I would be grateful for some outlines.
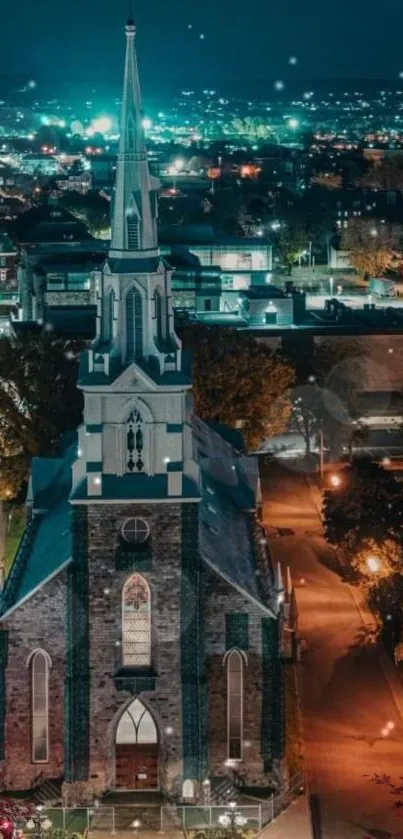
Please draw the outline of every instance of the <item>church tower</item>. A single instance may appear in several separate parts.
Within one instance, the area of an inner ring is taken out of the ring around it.
[[[0,597],[0,786],[13,791],[37,787],[38,781],[62,779],[64,807],[89,804],[109,791],[158,791],[170,801],[200,802],[210,789],[212,795],[236,796],[233,778],[258,787],[282,784],[285,776],[285,657],[291,654],[284,644],[284,620],[292,611],[272,565],[266,538],[256,515],[260,487],[256,461],[243,453],[241,435],[216,423],[205,423],[190,414],[190,380],[173,323],[170,270],[158,254],[156,182],[148,172],[134,44],[135,30],[131,19],[126,25],[126,56],[111,245],[103,270],[96,275],[98,316],[96,340],[82,357],[78,384],[84,396],[84,418],[76,441],[59,458],[34,458],[30,478],[28,523]]]
[[[103,271],[97,275],[97,334],[92,346],[83,356],[79,381],[84,397],[84,422],[79,431],[78,457],[73,468],[72,508],[73,558],[68,581],[68,632],[66,698],[65,793],[67,802],[85,801],[107,789],[159,789],[172,795],[186,777],[196,780],[203,774],[200,745],[206,737],[199,727],[199,714],[202,656],[199,647],[198,469],[192,454],[192,434],[186,418],[190,379],[184,368],[181,344],[174,331],[170,270],[159,254],[157,238],[157,180],[149,174],[142,118],[132,19],[126,24],[126,57],[110,250]]]

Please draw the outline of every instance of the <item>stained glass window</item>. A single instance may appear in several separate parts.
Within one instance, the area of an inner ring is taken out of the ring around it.
[[[134,409],[130,414],[127,421],[126,443],[127,447],[127,472],[142,472],[144,468],[143,452],[144,448],[144,425],[142,416],[138,410]]]
[[[150,589],[144,578],[138,574],[134,574],[127,581],[123,590],[123,625],[122,629],[123,639],[123,665],[128,666],[149,666],[151,662],[151,614]]]
[[[31,660],[32,709],[32,759],[34,763],[39,762],[47,762],[49,758],[48,727],[48,659],[45,653],[41,651],[36,651]]]
[[[143,348],[143,332],[142,309],[142,300],[140,292],[136,289],[131,288],[126,297],[126,340],[127,360],[129,361],[142,356]]]
[[[227,726],[228,748],[228,758],[231,760],[242,760],[243,714],[243,659],[241,654],[237,650],[233,650],[228,656],[227,661]]]

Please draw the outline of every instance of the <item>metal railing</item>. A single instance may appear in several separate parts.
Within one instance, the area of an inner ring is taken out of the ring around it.
[[[45,807],[44,811],[52,824],[52,829],[71,834],[75,833],[91,837],[92,832],[104,832],[110,835],[122,833],[160,832],[216,829],[220,824],[220,817],[228,811],[228,805],[182,805],[166,804],[154,807],[146,804],[116,804],[112,805],[102,804],[97,807],[77,807],[73,808],[53,807]],[[286,809],[304,788],[304,778],[302,773],[293,778],[285,791],[271,794],[267,799],[258,801],[254,804],[237,804],[237,810],[246,820],[245,829],[259,831]],[[25,825],[20,824],[28,838],[32,832],[27,830]],[[134,829],[132,824],[138,820],[138,828]],[[248,800],[252,800],[252,796],[247,795]]]

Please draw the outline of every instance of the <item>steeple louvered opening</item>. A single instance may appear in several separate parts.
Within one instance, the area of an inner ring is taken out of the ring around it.
[[[131,288],[127,294],[125,307],[126,319],[126,361],[130,361],[139,358],[143,355],[143,311],[142,298],[140,293],[136,288]]]
[[[128,248],[130,251],[139,250],[140,246],[140,224],[137,215],[134,214],[127,217],[127,236]]]

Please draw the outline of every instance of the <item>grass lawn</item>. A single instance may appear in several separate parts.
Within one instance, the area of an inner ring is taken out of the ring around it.
[[[10,510],[11,515],[9,519],[9,525],[5,545],[4,563],[5,575],[7,576],[13,560],[16,554],[26,523],[25,511],[24,507],[12,507]]]

